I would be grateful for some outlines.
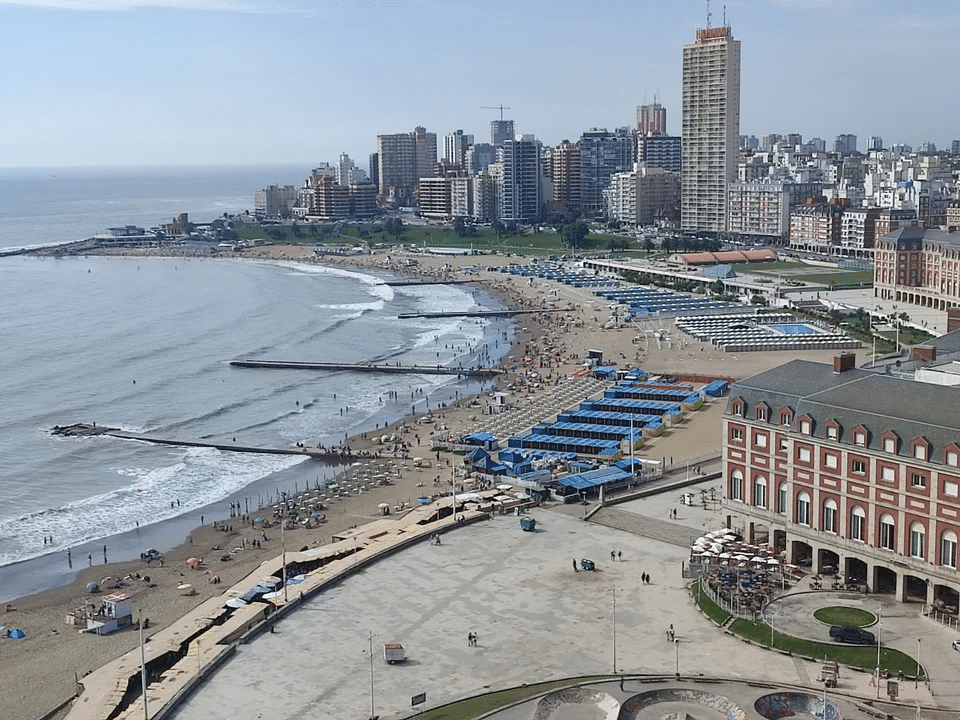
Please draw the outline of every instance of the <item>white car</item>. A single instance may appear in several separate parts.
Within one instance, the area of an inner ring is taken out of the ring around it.
[[[960,651],[960,639],[952,641],[952,646],[954,650]]]

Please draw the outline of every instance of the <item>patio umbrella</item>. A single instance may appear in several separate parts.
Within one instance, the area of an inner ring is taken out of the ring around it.
[[[281,583],[281,579],[277,577],[273,576],[269,576],[260,580],[259,584],[269,587],[275,587]]]
[[[770,558],[766,560],[767,565],[774,566],[779,565],[779,561],[774,558]]]
[[[751,560],[751,562],[758,563],[765,563],[766,559],[760,556],[754,556]]]
[[[201,558],[195,557],[191,557],[186,560],[186,565],[193,567],[199,566],[203,562]]]
[[[738,554],[733,557],[733,559],[739,561],[744,562],[749,560],[748,556],[742,554]]]
[[[90,593],[94,593],[98,591],[100,586],[95,582],[88,582],[86,585],[86,590]]]
[[[262,595],[263,599],[269,600],[277,598],[283,595],[282,591],[273,591]]]
[[[294,585],[302,583],[306,580],[306,575],[301,574],[287,579],[287,585]]]
[[[245,601],[239,598],[232,598],[224,603],[225,607],[235,608],[239,608],[247,604]]]
[[[723,552],[718,555],[719,558],[724,559],[729,559],[732,557],[730,553],[727,552]]]

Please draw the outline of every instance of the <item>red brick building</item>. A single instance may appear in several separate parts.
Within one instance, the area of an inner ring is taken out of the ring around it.
[[[798,360],[734,383],[723,422],[723,469],[726,485],[725,507],[730,525],[755,542],[766,542],[785,553],[786,562],[809,566],[815,572],[835,571],[844,578],[867,584],[870,592],[894,593],[900,601],[940,603],[957,611],[960,595],[957,555],[960,521],[960,388],[932,385],[856,368],[852,353],[836,357],[833,366]]]

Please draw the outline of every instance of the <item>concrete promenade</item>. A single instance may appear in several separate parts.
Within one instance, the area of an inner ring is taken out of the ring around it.
[[[717,629],[692,604],[679,571],[688,549],[586,522],[550,508],[531,512],[538,521],[537,533],[521,533],[516,516],[498,516],[445,535],[441,546],[420,544],[370,567],[311,600],[277,625],[277,631],[240,646],[235,656],[184,703],[175,717],[190,720],[250,718],[368,718],[371,713],[371,666],[373,673],[373,711],[384,720],[411,716],[410,696],[425,691],[428,709],[463,697],[547,679],[607,673],[673,674],[678,666],[682,675],[778,681],[820,691],[818,664],[752,647]],[[872,697],[868,675],[843,671],[837,692]],[[380,647],[385,642],[401,642],[410,656],[408,663],[390,666],[383,662]],[[596,572],[573,571],[573,561],[586,557],[598,563]],[[915,693],[924,706],[936,702],[922,683]],[[950,637],[935,627],[941,652],[948,652]],[[671,623],[680,642],[676,646],[664,637]],[[467,645],[470,631],[479,636],[477,647]],[[913,696],[912,684],[900,697],[909,702]],[[639,578],[649,572],[653,582],[644,586]],[[611,552],[620,551],[623,559],[611,560]],[[370,663],[371,632],[374,658]]]

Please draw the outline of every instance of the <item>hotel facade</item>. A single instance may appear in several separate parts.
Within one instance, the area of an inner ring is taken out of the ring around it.
[[[891,594],[902,602],[920,602],[956,613],[960,596],[957,549],[960,532],[960,415],[960,387],[943,387],[855,368],[853,354],[840,354],[832,365],[796,360],[733,384],[723,422],[724,509],[729,523],[751,541],[772,544],[785,560],[816,573],[836,573],[842,581],[860,583],[867,591]]]

